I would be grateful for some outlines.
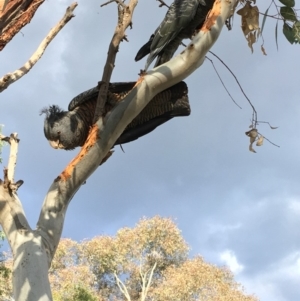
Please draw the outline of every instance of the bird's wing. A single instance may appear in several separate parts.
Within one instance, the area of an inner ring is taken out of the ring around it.
[[[171,5],[164,19],[160,25],[155,32],[151,45],[150,54],[147,60],[147,66],[149,66],[156,56],[162,51],[164,47],[178,35],[182,29],[189,25],[189,24],[194,17],[196,13],[199,4],[199,0],[175,0]]]
[[[68,110],[71,111],[82,104],[90,100],[97,98],[97,96],[99,92],[99,86],[93,88],[81,93],[72,99],[70,103],[69,102]],[[109,92],[114,93],[121,94],[121,96],[123,92],[127,92],[131,90],[137,82],[118,82],[116,83],[111,83],[109,86]]]
[[[127,127],[116,142],[116,144],[122,144],[130,142],[135,140],[149,133],[159,126],[173,118],[173,117],[186,116],[190,115],[190,107],[188,97],[188,90],[187,86],[185,82],[181,82],[163,91],[155,96],[145,108],[141,112]]]

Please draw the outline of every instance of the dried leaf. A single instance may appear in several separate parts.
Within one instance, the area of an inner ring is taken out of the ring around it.
[[[248,45],[251,50],[252,54],[253,52],[253,47],[252,45],[256,42],[256,38],[255,33],[250,32],[246,38],[248,42]]]
[[[256,143],[256,146],[262,146],[263,144],[264,138],[265,137],[261,135],[258,139]]]
[[[250,143],[253,144],[255,142],[256,138],[254,137],[250,137]]]
[[[248,46],[249,46],[253,53],[253,49],[252,45],[256,42],[256,36],[258,37],[260,33],[259,22],[259,11],[257,6],[251,6],[251,2],[246,2],[244,7],[237,11],[237,15],[238,14],[242,16],[242,30],[248,42]]]
[[[242,16],[242,29],[244,33],[245,37],[250,31],[253,31],[259,29],[259,11],[257,6],[251,6],[250,2],[247,2],[244,7],[237,11],[237,15],[238,14]]]
[[[264,55],[267,55],[263,46],[262,44],[261,46],[261,50]]]
[[[251,152],[255,153],[257,152],[253,149],[252,144],[252,142],[249,146],[249,151],[251,151]]]
[[[246,135],[252,138],[256,138],[258,136],[258,132],[257,129],[252,129],[244,133],[246,134]]]

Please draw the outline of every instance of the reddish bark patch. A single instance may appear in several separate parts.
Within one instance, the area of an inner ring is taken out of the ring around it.
[[[206,32],[210,31],[211,27],[216,23],[216,19],[220,16],[221,12],[221,2],[220,0],[216,0],[214,4],[212,9],[210,11],[208,15],[206,20],[201,29],[201,31]]]
[[[98,132],[99,134],[99,129],[97,125],[94,124],[91,128],[88,136],[78,155],[71,161],[65,169],[56,180],[60,180],[64,181],[68,180],[71,176],[75,167],[83,158],[88,152],[92,146],[96,143],[99,137]]]
[[[4,10],[0,12],[0,52],[12,38],[26,25],[30,22],[38,8],[45,0],[8,0],[8,3],[4,6]]]

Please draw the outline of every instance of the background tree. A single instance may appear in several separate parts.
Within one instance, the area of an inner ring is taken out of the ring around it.
[[[207,263],[199,256],[188,258],[189,248],[184,240],[180,231],[172,219],[156,216],[150,219],[142,218],[134,228],[121,228],[115,236],[100,236],[78,243],[70,239],[61,240],[50,269],[50,279],[54,301],[67,300],[84,300],[88,301],[97,300],[125,300],[129,301],[140,300],[176,301],[217,300],[221,299],[225,301],[256,301],[256,297],[246,295],[240,285],[234,281],[232,273],[225,267],[218,267]]]

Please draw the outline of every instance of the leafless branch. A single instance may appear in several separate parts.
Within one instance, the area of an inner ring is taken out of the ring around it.
[[[99,117],[103,115],[104,107],[106,102],[108,89],[111,77],[115,63],[116,57],[121,41],[126,38],[125,31],[128,27],[132,25],[132,16],[135,8],[137,4],[137,0],[130,0],[128,5],[122,4],[123,5],[118,4],[118,23],[115,29],[115,31],[110,44],[109,47],[107,58],[102,77],[101,84],[99,90],[95,112],[94,117],[94,123],[99,119]],[[120,1],[115,1],[118,3]]]
[[[38,48],[27,62],[22,67],[15,71],[7,74],[0,78],[0,92],[6,89],[11,84],[18,80],[30,71],[31,69],[37,62],[41,57],[47,47],[57,34],[68,22],[70,20],[74,17],[73,12],[77,5],[77,3],[75,2],[68,7],[64,16],[61,20],[49,33],[39,46]]]
[[[126,4],[124,4],[124,2],[120,0],[111,0],[101,5],[100,7],[102,7],[111,3],[115,2],[120,5],[125,9],[126,8]]]
[[[279,148],[280,148],[280,146],[274,143],[267,138],[263,135],[261,133],[257,132],[259,135],[263,136],[263,138],[273,145]]]
[[[163,0],[156,0],[159,1],[161,4],[158,6],[161,7],[165,6],[169,8],[170,6],[166,4]]]
[[[231,70],[225,63],[221,58],[214,53],[210,51],[209,52],[209,53],[216,57],[226,68],[232,75],[236,81],[240,89],[244,96],[245,97],[252,108],[253,112],[252,118],[252,122],[253,128],[256,128],[257,122],[257,113],[255,108],[252,103],[248,97],[245,93],[242,87],[234,73]]]
[[[276,129],[279,127],[275,127],[271,126],[269,122],[263,121],[257,121],[257,124],[261,123],[265,123],[268,124],[271,129]]]
[[[230,98],[231,98],[235,105],[239,107],[241,109],[242,109],[233,98],[232,96],[226,87],[216,68],[212,60],[207,57],[205,58],[208,59],[211,63],[216,73],[224,88],[228,94]]]

